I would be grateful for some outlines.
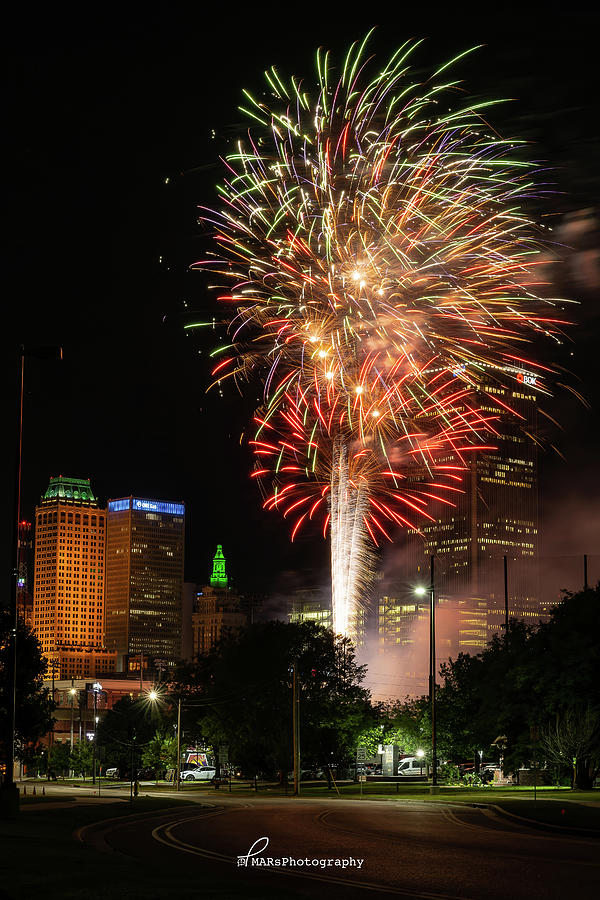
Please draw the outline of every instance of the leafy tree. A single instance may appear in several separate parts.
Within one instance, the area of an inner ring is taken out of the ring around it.
[[[599,588],[565,596],[564,601],[552,610],[548,621],[534,629],[518,621],[510,623],[507,634],[494,637],[483,652],[474,658],[464,654],[442,666],[444,682],[437,692],[438,736],[441,752],[454,759],[467,757],[477,749],[487,750],[502,736],[506,747],[505,770],[531,764],[533,753],[531,728],[541,729],[543,739],[540,745],[547,757],[570,771],[573,757],[577,758],[574,784],[578,787],[589,787],[600,770],[600,686],[597,675],[600,665],[600,651],[597,639],[600,627],[600,592]]]
[[[60,775],[64,776],[68,774],[70,767],[70,756],[71,758],[70,744],[66,742],[55,742],[48,750],[47,754],[48,758],[47,766],[49,774]]]
[[[418,749],[426,749],[430,742],[430,730],[428,704],[427,698],[415,699],[375,705],[373,710],[377,720],[360,734],[358,746],[366,749],[369,755],[376,755],[379,745],[394,744],[398,746],[403,754],[415,754]]]
[[[287,773],[292,763],[292,672],[295,664],[299,689],[300,717],[300,743],[303,767],[347,765],[354,757],[359,735],[375,716],[368,693],[361,685],[365,668],[356,664],[353,646],[347,639],[335,639],[332,633],[312,623],[296,624],[270,622],[256,625],[227,637],[211,655],[201,658],[192,666],[183,666],[174,675],[172,685],[173,695],[182,698],[182,710],[186,710],[186,732],[191,722],[196,734],[211,744],[216,751],[223,743],[228,745],[230,757],[250,773],[265,771]]]
[[[23,748],[20,759],[27,770],[27,774],[39,776],[41,773],[46,771],[46,763],[47,759],[45,746],[40,743],[32,743]]]
[[[93,760],[93,742],[83,739],[75,744],[70,758],[71,767],[76,775],[82,776],[85,780],[85,777],[92,774]]]
[[[134,770],[139,766],[141,754],[155,734],[157,725],[162,721],[163,713],[159,705],[151,703],[144,698],[134,700],[129,696],[125,696],[117,702],[98,725],[97,734],[98,747],[105,747],[107,766],[115,766],[124,772],[130,771],[133,763]]]
[[[155,735],[144,749],[142,753],[142,761],[143,765],[153,767],[157,773],[161,771],[176,768],[177,762],[177,736],[164,731],[158,730]]]
[[[42,656],[40,644],[32,631],[19,621],[17,632],[17,676],[15,754],[22,760],[27,754],[27,746],[35,743],[52,727],[52,713],[55,707],[51,700],[50,693],[43,685],[43,678],[47,669],[47,662]],[[12,641],[13,618],[8,610],[0,610],[0,759],[7,759],[11,725],[9,718],[9,697],[8,693],[11,688],[10,669],[12,662]]]

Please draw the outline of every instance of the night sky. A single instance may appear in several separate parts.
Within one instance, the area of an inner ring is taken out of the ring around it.
[[[540,460],[547,547],[570,547],[565,552],[598,552],[597,418],[600,396],[597,384],[597,356],[600,241],[593,211],[599,209],[597,36],[600,20],[580,4],[497,4],[493,19],[461,8],[452,14],[406,13],[404,4],[377,8],[377,20],[356,22],[341,11],[321,19],[318,6],[257,5],[254,17],[224,5],[221,19],[201,5],[192,17],[165,7],[163,14],[103,11],[83,20],[56,5],[40,19],[23,13],[8,20],[2,40],[7,72],[4,104],[11,161],[3,169],[10,245],[5,260],[4,324],[7,444],[12,453],[15,437],[14,404],[17,345],[62,344],[63,363],[28,362],[22,512],[29,518],[51,475],[89,476],[100,500],[127,495],[186,501],[188,537],[186,578],[204,582],[216,544],[223,543],[230,570],[241,588],[279,592],[326,579],[326,544],[311,533],[291,547],[285,523],[261,510],[258,492],[248,478],[249,454],[239,441],[250,406],[231,388],[207,397],[208,351],[218,342],[219,332],[187,337],[182,326],[197,316],[211,318],[216,309],[202,276],[187,268],[200,256],[206,240],[196,222],[198,205],[214,205],[220,153],[248,126],[237,109],[243,87],[262,91],[262,73],[271,63],[311,79],[316,46],[328,46],[338,56],[373,24],[379,26],[372,48],[385,54],[410,37],[428,38],[414,61],[426,70],[474,44],[486,45],[457,70],[474,96],[519,98],[490,114],[494,125],[508,136],[521,135],[534,143],[525,152],[552,170],[544,175],[557,192],[537,204],[541,213],[557,212],[556,225],[577,212],[581,224],[569,225],[574,250],[565,251],[562,288],[581,303],[572,341],[559,361],[573,370],[569,379],[591,402],[591,412],[561,393],[553,410],[565,428],[548,434],[567,456],[567,463],[551,450]]]

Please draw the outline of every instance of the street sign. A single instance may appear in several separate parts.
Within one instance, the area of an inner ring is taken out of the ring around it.
[[[359,775],[358,777],[358,781],[361,782],[366,782],[367,780],[367,776],[365,775]]]
[[[358,747],[356,753],[356,761],[360,763],[365,762],[367,757],[367,753],[366,748]]]

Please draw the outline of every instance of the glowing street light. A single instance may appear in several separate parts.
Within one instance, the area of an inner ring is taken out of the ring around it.
[[[176,776],[176,791],[180,791],[181,759],[181,697],[179,697],[177,701],[177,753]],[[162,694],[154,689],[153,689],[148,692],[147,697],[150,702],[156,702],[162,700]]]
[[[414,591],[417,596],[425,596],[428,589],[430,596],[430,642],[429,665],[429,695],[431,714],[432,742],[432,763],[433,767],[432,778],[432,788],[437,789],[437,740],[435,699],[436,665],[435,630],[435,602],[434,579],[434,555],[430,556],[430,582],[429,589],[422,586],[415,587]]]
[[[97,727],[99,719],[97,712],[97,702],[98,694],[103,692],[102,684],[97,681],[92,684],[93,697],[94,717],[93,746],[93,762],[92,783],[96,785],[96,772],[97,750]]]

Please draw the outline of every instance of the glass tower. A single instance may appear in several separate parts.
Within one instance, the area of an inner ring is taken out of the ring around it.
[[[181,626],[184,560],[185,507],[183,503],[156,501],[132,497],[109,501],[107,521],[105,641],[107,647],[117,653],[117,665],[120,670],[126,669],[130,656],[146,657],[151,664],[154,658],[165,659],[170,666],[181,657]]]

